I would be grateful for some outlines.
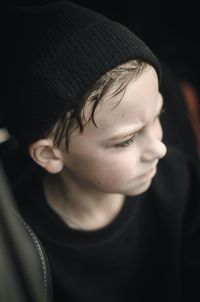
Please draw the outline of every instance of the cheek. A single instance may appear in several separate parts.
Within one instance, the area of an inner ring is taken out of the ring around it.
[[[117,160],[116,161],[112,160],[112,163],[108,164],[109,163],[105,163],[103,171],[102,171],[105,176],[105,177],[110,185],[114,184],[118,184],[128,181],[128,180],[133,178],[135,173],[134,173],[136,169],[136,163],[127,156],[128,157],[123,157]]]
[[[97,188],[106,190],[113,189],[123,184],[128,182],[134,178],[137,165],[136,156],[130,151],[125,150],[121,151],[115,151],[118,153],[112,154],[107,151],[100,154],[94,153],[87,154],[87,156],[84,156],[83,153],[79,156],[73,156],[73,160],[71,160],[70,166],[68,166],[73,175],[80,180]]]
[[[130,151],[129,154],[126,150],[121,152],[117,156],[115,155],[110,156],[112,155],[107,156],[107,158],[103,157],[100,161],[97,161],[90,171],[91,171],[90,178],[91,176],[91,181],[95,181],[96,184],[102,188],[106,189],[115,189],[119,187],[125,183],[129,182],[135,178],[133,177],[137,174],[136,173],[137,164],[133,155]]]

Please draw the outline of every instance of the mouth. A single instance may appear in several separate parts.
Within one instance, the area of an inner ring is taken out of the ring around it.
[[[138,177],[138,179],[142,179],[151,178],[154,176],[155,176],[157,170],[156,166],[154,167],[148,171]]]

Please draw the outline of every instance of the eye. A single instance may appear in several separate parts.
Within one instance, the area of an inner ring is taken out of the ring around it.
[[[117,148],[123,148],[127,147],[133,143],[134,143],[134,142],[136,138],[137,134],[138,133],[134,134],[131,138],[127,140],[122,143],[118,144],[113,147]]]
[[[119,144],[114,145],[114,148],[125,148],[134,143],[136,139],[136,138],[139,134],[141,132],[146,128],[144,126],[139,132],[134,134],[131,138]],[[156,118],[155,117],[154,123],[156,120],[160,120],[161,115],[165,112],[165,110],[163,107],[160,112]]]

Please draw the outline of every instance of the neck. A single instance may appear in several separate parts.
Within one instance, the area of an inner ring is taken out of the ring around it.
[[[64,221],[72,227],[76,228],[89,229],[87,230],[97,229],[105,226],[111,222],[117,215],[121,209],[125,199],[124,195],[107,193],[102,192],[98,192],[94,190],[90,190],[79,185],[67,176],[65,172],[60,174],[48,175],[44,178],[44,186],[47,199],[49,204],[58,214]]]

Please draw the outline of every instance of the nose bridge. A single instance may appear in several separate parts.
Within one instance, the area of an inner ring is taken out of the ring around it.
[[[163,140],[153,137],[152,136],[146,144],[145,142],[144,148],[142,154],[142,158],[141,158],[143,162],[152,161],[156,159],[160,159],[165,156],[165,155],[167,151],[166,145],[161,141]]]

